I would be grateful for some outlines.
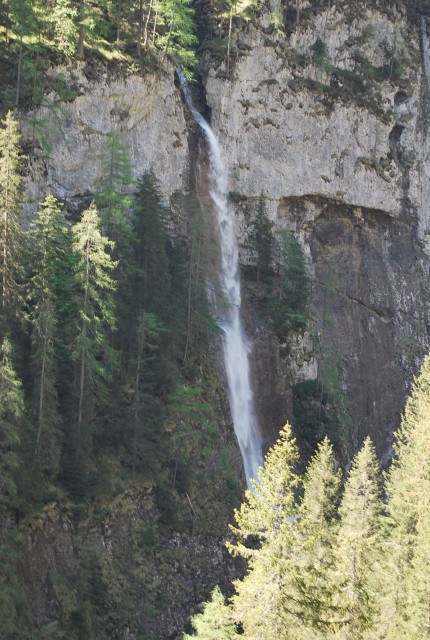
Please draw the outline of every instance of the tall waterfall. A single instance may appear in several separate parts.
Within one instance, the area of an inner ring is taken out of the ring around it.
[[[188,83],[182,73],[178,70],[181,88],[187,104],[195,120],[204,132],[208,144],[209,156],[208,178],[209,182],[209,193],[215,214],[219,239],[220,266],[219,273],[219,287],[213,285],[213,290],[219,325],[222,330],[223,355],[229,390],[230,407],[235,431],[242,456],[247,483],[250,488],[250,478],[257,478],[257,468],[263,463],[261,438],[256,417],[250,374],[249,355],[250,345],[245,333],[241,317],[241,294],[237,244],[234,217],[227,200],[227,174],[222,158],[219,143],[210,126],[194,106]]]

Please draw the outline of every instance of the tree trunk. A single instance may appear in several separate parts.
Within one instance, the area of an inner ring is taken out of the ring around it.
[[[132,477],[134,477],[135,473],[137,450],[138,412],[139,414],[139,384],[141,368],[143,346],[144,342],[145,326],[145,312],[142,311],[138,320],[137,335],[137,359],[135,376],[134,387],[133,410],[134,425],[133,438],[132,461]]]
[[[18,59],[17,82],[16,90],[15,107],[18,107],[19,103],[19,98],[21,82],[21,70],[22,66],[23,48],[23,41],[22,32],[20,35],[19,55]]]
[[[84,4],[85,0],[80,0],[79,7],[79,11],[78,22],[79,26],[78,37],[78,49],[77,54],[79,58],[84,58],[84,48],[85,30],[83,22],[84,18]]]
[[[38,408],[38,429],[36,441],[36,454],[38,453],[42,429],[44,406],[45,377],[46,364],[47,352],[47,341],[48,343],[46,323],[45,321],[44,334],[43,344],[42,365],[40,375],[39,407]]]
[[[138,24],[137,47],[137,55],[140,59],[141,57],[142,51],[142,47],[141,42],[142,44],[143,26],[143,0],[139,0]]]
[[[148,28],[151,12],[152,12],[153,0],[150,0],[149,8],[148,11],[145,22],[144,33],[144,40],[143,44],[145,48],[147,46],[148,38]]]
[[[228,35],[227,52],[227,76],[229,76],[230,58],[231,35],[232,31],[232,23],[233,11],[233,7],[230,8],[229,25]]]

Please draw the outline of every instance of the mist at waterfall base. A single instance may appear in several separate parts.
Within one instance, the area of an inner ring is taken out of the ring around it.
[[[249,357],[250,344],[245,334],[240,312],[241,296],[237,241],[235,231],[234,216],[228,205],[227,196],[227,174],[222,158],[219,143],[210,126],[194,106],[189,86],[182,72],[178,68],[177,72],[180,82],[180,86],[186,102],[195,120],[203,131],[208,144],[209,158],[208,178],[209,182],[209,193],[216,218],[219,241],[220,264],[219,281],[220,287],[212,286],[217,315],[217,321],[222,331],[223,356],[229,391],[230,408],[236,436],[238,441],[243,461],[247,485],[251,488],[250,480],[257,477],[257,468],[263,464],[262,441],[256,417],[253,394],[251,384]]]

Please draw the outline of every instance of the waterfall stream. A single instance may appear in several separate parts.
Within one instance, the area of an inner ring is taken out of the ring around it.
[[[189,86],[181,71],[177,70],[181,88],[186,102],[195,120],[203,131],[208,144],[209,158],[208,178],[209,184],[209,194],[215,215],[219,241],[220,266],[219,271],[219,286],[212,282],[212,289],[217,315],[217,320],[222,332],[223,355],[229,391],[230,408],[235,431],[242,456],[247,484],[251,488],[250,479],[257,477],[257,468],[263,464],[262,441],[257,422],[251,383],[249,358],[250,344],[245,334],[241,316],[241,292],[237,245],[234,216],[228,205],[227,196],[227,173],[222,158],[219,143],[210,126],[194,106]]]

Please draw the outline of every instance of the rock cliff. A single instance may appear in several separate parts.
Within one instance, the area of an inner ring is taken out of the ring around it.
[[[430,176],[429,83],[426,75],[428,48],[425,34],[400,8],[366,9],[359,14],[339,2],[306,14],[286,34],[276,32],[270,10],[264,10],[258,20],[237,26],[233,31],[230,61],[215,57],[209,46],[202,47],[200,71],[213,128],[220,141],[230,173],[231,202],[235,208],[243,267],[255,262],[251,231],[258,198],[263,193],[276,235],[288,229],[302,246],[311,283],[307,330],[290,334],[281,346],[256,301],[254,283],[244,282],[246,320],[255,345],[252,357],[258,409],[268,445],[287,417],[299,428],[298,401],[300,384],[322,380],[324,371],[335,379],[339,411],[345,419],[345,458],[356,450],[367,433],[373,437],[382,460],[388,461],[393,431],[397,426],[407,391],[429,345]],[[30,115],[23,131],[29,155],[29,172],[25,182],[29,214],[47,192],[64,199],[69,210],[80,209],[98,175],[98,158],[104,137],[112,128],[118,128],[129,145],[136,179],[150,169],[158,177],[166,200],[175,205],[177,193],[190,191],[195,183],[195,162],[198,134],[176,85],[172,66],[159,75],[109,75],[82,64],[57,70],[77,96],[62,105],[62,119],[48,106]],[[126,496],[114,517],[109,510],[71,521],[71,512],[46,514],[45,528],[28,535],[23,546],[29,591],[43,623],[71,613],[77,558],[75,544],[80,547],[85,538],[99,551],[92,565],[82,552],[78,562],[104,578],[99,583],[120,580],[108,595],[118,616],[127,581],[138,590],[149,584],[140,616],[147,621],[148,637],[178,638],[186,617],[224,571],[225,511],[220,529],[194,531],[194,524],[187,524],[186,535],[169,533],[156,549],[150,539],[154,531],[140,528],[154,497]],[[43,155],[34,128],[35,118],[49,122]],[[172,581],[165,609],[160,613],[160,585]],[[125,548],[136,549],[137,565],[121,556]],[[211,507],[204,500],[204,486],[200,493],[202,522]],[[122,517],[140,521],[126,531],[120,526]],[[139,556],[140,536],[145,538],[147,556]],[[45,581],[43,594],[37,592],[38,579]],[[121,637],[135,638],[133,628]],[[171,225],[182,225],[184,221],[174,218]]]
[[[420,24],[409,22],[404,10],[368,8],[358,16],[349,7],[334,4],[301,21],[288,36],[275,30],[268,10],[256,21],[235,30],[235,60],[221,62],[207,52],[202,54],[201,71],[213,127],[221,143],[230,173],[230,191],[241,195],[236,214],[244,264],[254,259],[248,231],[253,202],[263,193],[276,230],[289,229],[302,245],[313,284],[310,333],[289,338],[295,346],[289,359],[279,364],[270,386],[259,362],[269,363],[265,341],[257,339],[256,374],[261,380],[260,407],[277,406],[265,413],[272,430],[288,416],[294,420],[290,393],[296,382],[317,377],[323,357],[316,357],[316,341],[323,339],[336,354],[336,367],[349,404],[354,449],[367,433],[375,439],[380,455],[386,455],[413,374],[428,346],[429,187],[428,84],[422,57],[429,51],[420,41]],[[190,188],[194,166],[189,144],[196,144],[190,119],[174,81],[173,67],[160,76],[109,77],[106,73],[97,76],[83,65],[62,71],[67,84],[80,94],[68,104],[60,126],[49,108],[34,115],[50,122],[48,162],[32,154],[27,189],[30,203],[35,204],[48,189],[71,204],[89,193],[97,174],[97,159],[103,138],[110,129],[119,128],[131,151],[136,178],[151,169],[159,177],[166,198]],[[329,304],[330,323],[323,321]],[[31,143],[31,127],[26,134]]]

